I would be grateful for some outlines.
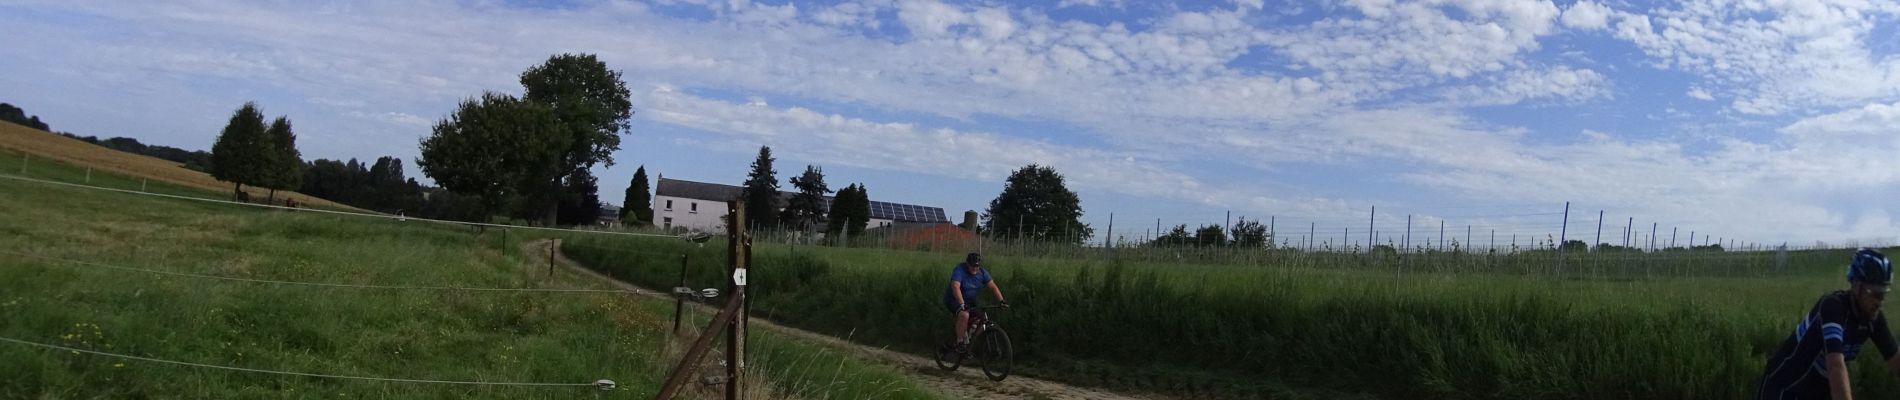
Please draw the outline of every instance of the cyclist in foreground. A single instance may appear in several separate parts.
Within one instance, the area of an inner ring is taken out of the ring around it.
[[[966,334],[972,311],[980,307],[977,303],[979,288],[986,286],[1002,306],[1008,307],[1008,304],[988,271],[981,266],[981,256],[977,253],[969,253],[963,263],[957,265],[951,276],[951,283],[943,295],[943,301],[947,309],[957,315],[954,327],[958,353],[968,353],[969,339]]]
[[[1895,375],[1900,378],[1900,358],[1896,357],[1896,342],[1880,309],[1892,282],[1892,269],[1886,256],[1875,250],[1862,248],[1855,255],[1846,273],[1851,286],[1846,291],[1836,291],[1822,296],[1769,360],[1758,393],[1758,399],[1830,399],[1841,400],[1853,398],[1847,365],[1855,359],[1865,341],[1871,338]]]

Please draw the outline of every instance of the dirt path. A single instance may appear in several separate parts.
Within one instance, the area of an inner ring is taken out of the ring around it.
[[[941,394],[960,399],[1045,399],[1078,400],[1139,399],[1156,397],[1141,397],[1067,385],[1028,377],[1012,376],[1001,382],[992,382],[983,376],[979,368],[967,367],[953,371],[943,371],[935,366],[933,361],[920,356],[857,344],[831,336],[779,325],[764,319],[751,318],[751,325],[805,341],[854,354],[859,358],[887,365]],[[642,295],[670,302],[674,300],[664,293],[617,280],[584,267],[566,257],[556,250],[555,262],[571,271],[600,279],[623,289],[633,290]],[[528,243],[529,253],[546,252],[549,247],[547,239]],[[703,312],[712,313],[718,312],[713,307],[697,303],[687,303]]]

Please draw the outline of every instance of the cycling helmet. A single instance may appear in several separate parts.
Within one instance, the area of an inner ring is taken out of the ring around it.
[[[1849,267],[1848,274],[1848,281],[1880,285],[1888,285],[1892,283],[1892,270],[1888,258],[1878,251],[1868,248],[1861,248],[1856,253]]]
[[[980,266],[981,262],[981,257],[979,253],[972,252],[966,255],[965,264],[973,266]]]

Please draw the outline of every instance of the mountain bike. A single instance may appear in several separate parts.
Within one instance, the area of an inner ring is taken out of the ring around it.
[[[990,318],[988,310],[1005,309],[1007,306],[985,306],[970,310],[970,319],[965,336],[972,339],[968,353],[958,351],[955,337],[948,338],[938,349],[935,360],[937,366],[947,371],[955,371],[967,359],[975,362],[980,365],[985,376],[994,381],[1003,381],[1010,372],[1013,360],[1013,350],[1008,337],[1003,328]]]

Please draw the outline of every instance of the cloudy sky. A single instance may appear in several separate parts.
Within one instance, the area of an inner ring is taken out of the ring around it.
[[[0,58],[0,100],[21,106],[60,130],[206,149],[230,112],[246,100],[294,120],[306,158],[400,156],[413,163],[417,141],[460,100],[487,91],[519,93],[518,73],[557,52],[592,52],[623,74],[634,95],[635,121],[614,166],[600,168],[603,199],[616,204],[636,165],[666,177],[737,184],[760,144],[773,146],[782,179],[810,164],[823,166],[833,187],[863,181],[874,199],[964,210],[984,208],[1012,169],[1033,163],[1055,166],[1081,195],[1088,219],[1101,233],[1114,213],[1116,236],[1147,236],[1157,225],[1221,223],[1230,215],[1273,220],[1282,238],[1297,242],[1311,228],[1330,240],[1363,240],[1370,221],[1382,242],[1402,236],[1407,215],[1413,215],[1414,243],[1435,237],[1441,220],[1458,237],[1469,227],[1481,247],[1490,232],[1527,238],[1556,235],[1570,201],[1570,237],[1590,240],[1602,209],[1605,242],[1619,242],[1626,221],[1686,244],[1690,231],[1755,242],[1892,242],[1900,230],[1900,4],[1878,1],[1694,1],[1679,3],[1496,1],[1203,2],[1174,4],[1109,0],[955,3],[931,1],[422,1],[0,1],[0,22],[10,36]]]

